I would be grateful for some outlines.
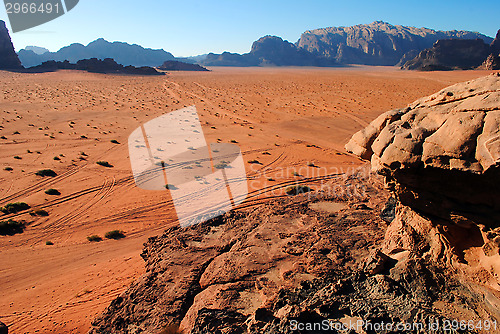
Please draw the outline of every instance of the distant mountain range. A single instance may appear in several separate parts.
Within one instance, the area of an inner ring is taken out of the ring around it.
[[[335,60],[341,64],[389,65],[396,65],[406,53],[417,54],[421,51],[432,46],[436,41],[444,39],[481,39],[488,44],[492,42],[492,38],[476,32],[464,31],[438,31],[427,28],[418,28],[391,24],[381,21],[376,21],[370,24],[362,24],[349,27],[333,27],[313,30],[304,32],[298,41],[296,46],[313,54]]]
[[[413,59],[421,51],[432,46],[437,41],[443,39],[480,39],[489,44],[493,39],[480,33],[465,31],[438,31],[426,28],[420,28],[401,26],[395,26],[380,20],[369,24],[346,27],[333,27],[306,31],[294,45],[275,36],[266,36],[253,43],[251,52],[241,55],[232,53],[214,54],[208,54],[206,58],[199,63],[205,66],[264,66],[268,65],[281,66],[331,66],[347,64],[382,65],[396,65],[399,61]]]
[[[226,52],[222,54],[216,54],[210,53],[203,59],[198,62],[205,66],[335,66],[336,62],[325,57],[312,54],[306,50],[299,48],[295,45],[287,41],[275,36],[265,36],[254,42],[249,53],[243,54],[230,53]]]
[[[36,46],[27,46],[26,45],[25,50],[29,50],[34,52],[35,53],[39,55],[49,52],[51,52],[47,49],[42,47]]]
[[[134,44],[130,44],[122,42],[109,42],[101,38],[90,43],[86,46],[76,43],[70,45],[62,48],[56,52],[46,52],[42,54],[38,54],[30,50],[23,49],[18,52],[19,59],[25,67],[35,66],[49,60],[62,61],[66,60],[75,64],[78,60],[96,58],[101,59],[110,58],[114,59],[117,63],[124,65],[141,66],[158,66],[164,62],[175,58],[172,54],[161,49],[150,49]]]
[[[438,40],[453,39],[480,39],[489,45],[494,39],[479,33],[467,31],[438,31],[427,28],[419,28],[395,25],[380,21],[364,24],[347,27],[332,27],[312,30],[304,32],[295,44],[276,36],[265,36],[254,42],[249,53],[243,54],[225,52],[221,54],[210,53],[205,55],[183,58],[176,58],[170,53],[161,49],[154,50],[121,42],[109,42],[101,38],[86,45],[76,43],[62,48],[56,52],[45,52],[40,48],[28,50],[24,49],[18,52],[19,59],[25,67],[35,66],[49,60],[76,62],[81,59],[96,58],[100,59],[112,58],[122,65],[145,66],[159,66],[166,61],[175,60],[209,66],[339,66],[347,64],[382,65],[401,65],[414,58],[422,51],[433,46]]]

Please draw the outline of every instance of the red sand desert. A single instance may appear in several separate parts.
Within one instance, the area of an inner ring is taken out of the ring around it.
[[[402,107],[420,97],[428,95],[452,84],[487,75],[488,71],[413,72],[383,67],[326,68],[212,68],[212,72],[188,72],[168,73],[163,77],[118,76],[68,71],[39,74],[23,74],[0,72],[1,114],[0,135],[0,206],[14,202],[27,202],[32,209],[4,216],[0,219],[26,220],[28,226],[23,233],[10,236],[0,236],[0,320],[8,325],[13,333],[85,333],[93,318],[98,314],[135,279],[143,273],[143,263],[140,255],[144,241],[177,222],[168,191],[154,193],[135,186],[128,156],[127,137],[141,124],[165,113],[192,105],[196,106],[208,142],[237,142],[243,152],[249,178],[249,198],[241,207],[257,205],[268,198],[282,195],[284,187],[298,182],[313,185],[342,173],[348,173],[364,162],[344,151],[344,145],[352,135],[385,110]],[[119,240],[87,241],[89,235],[102,236],[110,230],[123,230],[126,237]],[[52,169],[58,174],[54,177],[42,177],[34,174],[41,169]],[[47,210],[48,216],[33,216],[29,213],[40,209]],[[57,189],[61,195],[46,195],[45,190]],[[96,161],[108,161],[113,167],[99,166]]]

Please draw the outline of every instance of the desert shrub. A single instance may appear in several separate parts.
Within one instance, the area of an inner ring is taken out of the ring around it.
[[[249,160],[248,163],[251,164],[262,164],[260,161],[256,160]]]
[[[12,134],[17,135],[21,133],[18,131],[16,131]]]
[[[102,238],[100,236],[96,235],[90,235],[92,236],[88,236],[87,239],[88,241],[93,242],[97,242],[102,241]]]
[[[296,195],[306,193],[311,191],[313,190],[309,187],[308,186],[296,185],[297,186],[293,186],[286,188],[286,194],[289,195]]]
[[[120,239],[125,237],[125,235],[123,231],[117,230],[113,230],[105,233],[105,238],[110,239]]]
[[[51,241],[46,241],[46,243],[44,244],[49,245],[53,245],[55,244]]]
[[[83,135],[81,135],[80,138],[85,139],[87,139],[87,136]]]
[[[296,172],[291,173],[295,176],[299,176],[301,175],[297,172]]]
[[[45,194],[50,195],[60,195],[61,193],[56,189],[51,188],[47,190],[46,189]]]
[[[115,139],[114,139],[109,142],[116,144],[121,144]]]
[[[19,156],[14,156],[14,160],[15,159],[19,160],[23,158]]]
[[[104,161],[97,161],[96,164],[106,167],[112,167],[114,166],[109,163],[110,162]]]
[[[13,235],[17,233],[22,233],[24,229],[24,222],[14,221],[16,220],[10,219],[8,221],[4,221],[0,222],[0,235]]]
[[[45,217],[49,215],[49,214],[46,210],[40,209],[35,211],[34,210],[35,215]]]
[[[17,202],[15,203],[9,203],[4,206],[5,207],[0,208],[0,212],[1,210],[4,214],[15,213],[29,209],[30,207],[27,203],[21,202]]]
[[[58,156],[56,156],[52,159],[57,161],[61,160]]]
[[[234,143],[239,143],[235,140],[232,140],[229,142]]]
[[[175,185],[171,184],[167,184],[165,187],[165,188],[170,190],[174,190],[178,189]]]
[[[13,171],[13,168],[11,167],[5,167],[4,170],[7,171]]]
[[[35,173],[36,175],[44,177],[44,176],[48,176],[53,177],[57,176],[56,172],[50,169],[42,169],[44,170],[40,170]]]
[[[222,161],[214,165],[214,168],[219,169],[223,169],[227,167],[228,167],[228,163],[226,161]]]

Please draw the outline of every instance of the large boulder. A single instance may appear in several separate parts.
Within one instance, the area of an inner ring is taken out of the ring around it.
[[[373,170],[385,176],[388,186],[394,189],[402,202],[427,213],[447,219],[452,212],[459,212],[468,217],[476,217],[486,224],[497,224],[500,219],[500,189],[497,185],[500,178],[500,75],[495,74],[449,87],[428,97],[420,99],[403,109],[388,111],[380,116],[364,129],[355,134],[345,148],[364,159],[371,160]]]
[[[364,129],[355,134],[347,144],[346,149],[364,159],[371,160],[372,170],[385,177],[385,186],[397,197],[396,217],[387,229],[382,251],[392,257],[426,258],[440,266],[457,268],[468,281],[467,285],[481,294],[489,296],[485,304],[492,316],[500,317],[500,292],[498,288],[500,281],[500,75],[496,73],[478,79],[448,87],[430,96],[417,100],[405,108],[384,113]]]
[[[19,59],[14,49],[8,30],[4,21],[0,20],[0,70],[14,70],[23,68]]]

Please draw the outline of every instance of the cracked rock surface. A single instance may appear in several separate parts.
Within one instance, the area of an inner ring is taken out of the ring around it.
[[[344,192],[331,195],[323,193],[295,196],[287,199],[277,200],[248,211],[229,213],[217,219],[184,229],[171,228],[162,235],[148,240],[143,253],[147,272],[124,293],[113,302],[101,316],[94,320],[92,333],[317,333],[322,331],[295,330],[292,325],[295,321],[318,324],[328,320],[336,323],[362,320],[374,322],[417,322],[428,323],[433,320],[453,319],[458,314],[469,319],[477,320],[490,317],[480,306],[480,299],[445,270],[422,258],[391,258],[380,251],[389,221],[393,220],[394,201],[384,189],[381,180],[366,171],[339,181]],[[399,333],[395,330],[376,333]]]

